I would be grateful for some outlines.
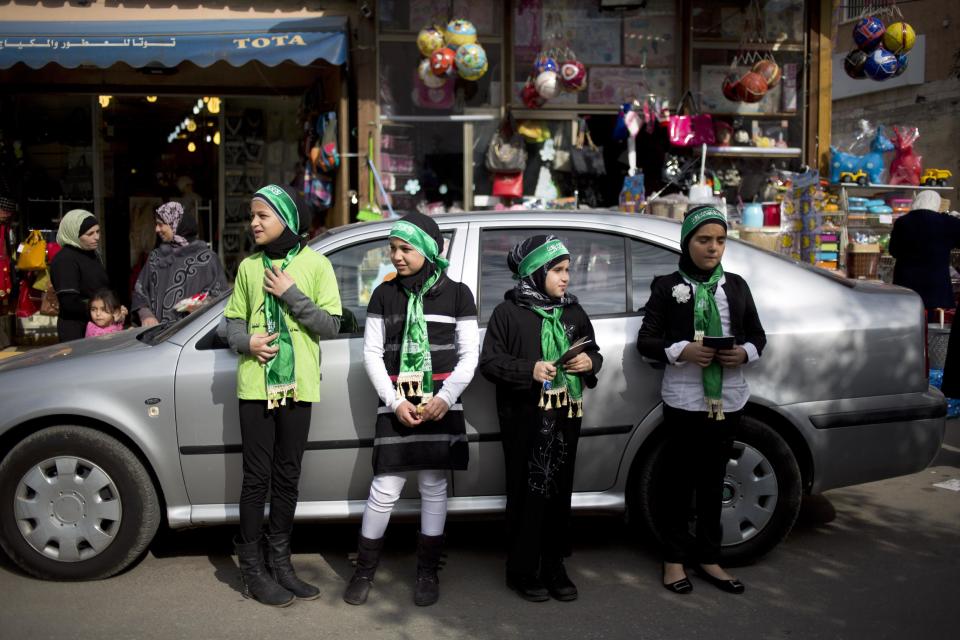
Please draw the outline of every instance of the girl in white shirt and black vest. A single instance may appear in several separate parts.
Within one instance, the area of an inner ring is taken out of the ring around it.
[[[638,338],[638,349],[644,356],[667,364],[662,383],[663,412],[668,441],[664,450],[662,486],[663,524],[660,534],[663,544],[663,585],[678,595],[692,592],[692,585],[685,574],[684,564],[693,564],[699,574],[716,587],[731,593],[743,593],[744,585],[720,567],[722,488],[733,441],[750,392],[741,367],[758,359],[767,341],[748,285],[740,276],[725,272],[720,264],[725,246],[727,227],[725,216],[712,206],[700,206],[689,211],[682,224],[680,270],[654,280]],[[692,539],[687,525],[692,494],[696,495],[696,532]],[[733,336],[730,346],[709,338]]]

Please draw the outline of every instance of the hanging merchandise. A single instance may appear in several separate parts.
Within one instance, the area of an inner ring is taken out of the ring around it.
[[[24,318],[30,317],[39,311],[39,302],[33,296],[33,289],[29,277],[22,279],[20,284],[16,312],[17,317]]]
[[[313,147],[310,151],[310,157],[314,171],[329,173],[335,170],[340,165],[340,157],[337,146],[337,116],[334,111],[318,115],[315,126],[316,136]]]
[[[417,39],[417,45],[421,55],[428,58],[438,49],[444,47],[444,37],[442,32],[436,27],[426,27],[419,32]]]
[[[369,221],[380,220],[384,217],[382,211],[377,204],[374,189],[374,175],[372,159],[374,152],[374,144],[372,134],[368,137],[368,179],[367,204],[358,211],[357,217],[358,221]]]
[[[747,10],[747,20],[737,53],[731,63],[729,72],[722,82],[722,92],[725,98],[732,102],[756,103],[763,99],[767,92],[781,81],[782,72],[764,38],[765,29],[762,10],[758,0],[751,0]],[[743,74],[743,67],[750,69]]]
[[[891,162],[890,169],[889,184],[919,185],[922,171],[922,158],[912,149],[919,135],[919,130],[915,127],[908,127],[901,129],[893,127],[894,134],[895,156]]]
[[[856,48],[848,53],[844,61],[844,69],[848,76],[855,79],[869,78],[876,81],[883,81],[901,75],[906,70],[908,63],[908,53],[913,47],[916,41],[916,34],[912,26],[905,22],[899,8],[894,4],[874,0],[865,6],[853,28],[852,38]]]
[[[484,49],[477,41],[477,31],[472,22],[458,18],[449,21],[445,28],[434,26],[423,27],[418,34],[416,42],[419,52],[424,58],[418,63],[417,76],[426,92],[415,92],[414,99],[419,106],[435,108],[449,108],[453,103],[453,90],[449,92],[450,100],[438,92],[440,88],[445,88],[449,79],[458,75],[464,81],[477,81],[485,75],[489,67],[488,57]]]
[[[524,140],[518,131],[511,113],[509,111],[492,137],[487,149],[485,157],[485,166],[488,171],[495,173],[509,173],[524,172],[527,160],[527,154]]]
[[[571,162],[573,173],[583,176],[593,176],[606,175],[606,171],[603,148],[595,145],[593,141],[584,119],[578,120],[579,131],[576,145],[571,151]],[[585,141],[589,146],[584,147]]]
[[[16,265],[17,269],[23,271],[39,271],[47,268],[46,257],[46,243],[40,230],[31,230],[27,238],[20,246],[20,252],[17,258]]]
[[[492,195],[498,197],[518,198],[523,196],[523,175],[520,171],[515,173],[497,173],[493,176]]]
[[[691,92],[687,90],[682,97],[678,105],[677,114],[670,116],[668,126],[669,140],[674,146],[685,147],[698,146],[703,144],[712,145],[716,143],[712,115],[700,113],[699,105],[695,101]]]
[[[831,145],[831,162],[830,181],[834,183],[849,182],[880,184],[884,168],[883,154],[895,150],[894,144],[884,135],[882,125],[878,125],[868,153],[861,155],[857,155],[839,150]]]
[[[454,62],[458,75],[465,80],[470,81],[475,81],[480,79],[488,70],[488,64],[487,55],[481,45],[474,43],[462,45],[458,48],[455,57]]]
[[[555,98],[564,92],[573,93],[585,90],[587,81],[586,68],[569,48],[542,50],[536,57],[531,72],[521,93],[521,98],[526,108],[540,108],[548,101]]]
[[[455,50],[464,45],[476,44],[478,37],[477,30],[472,22],[464,19],[457,18],[449,21],[444,34],[444,39],[447,45]]]

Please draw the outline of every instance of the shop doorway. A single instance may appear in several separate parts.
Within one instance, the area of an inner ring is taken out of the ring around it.
[[[201,239],[210,242],[217,236],[219,186],[220,98],[205,96],[162,96],[103,96],[99,98],[101,118],[100,137],[103,167],[103,202],[105,225],[104,255],[111,282],[120,289],[121,297],[128,301],[139,270],[157,241],[154,229],[154,212],[162,202],[177,201],[197,216]]]

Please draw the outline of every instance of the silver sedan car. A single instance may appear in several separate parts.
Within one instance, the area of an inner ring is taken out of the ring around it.
[[[236,357],[220,336],[225,297],[176,323],[53,346],[6,360],[0,366],[0,544],[21,568],[43,578],[84,579],[110,576],[139,558],[162,523],[177,528],[236,522],[241,481],[241,442],[235,386]],[[733,240],[723,258],[726,269],[743,275],[751,286],[769,341],[761,359],[746,368],[752,395],[727,467],[723,499],[724,551],[727,561],[746,561],[766,553],[784,539],[796,519],[803,494],[917,472],[930,463],[940,446],[946,425],[944,396],[928,386],[922,302],[916,294],[893,286],[845,280]],[[605,212],[513,212],[438,215],[452,278],[466,282],[477,298],[481,330],[512,281],[505,262],[508,249],[526,235],[555,232],[572,251],[571,288],[592,318],[605,361],[596,389],[587,390],[573,497],[574,510],[624,515],[655,537],[658,527],[656,492],[663,435],[660,387],[662,370],[640,358],[635,345],[652,279],[677,268],[680,225],[670,220]],[[314,413],[304,460],[297,517],[310,520],[358,518],[362,512],[372,472],[370,459],[377,401],[363,368],[361,335],[370,291],[392,270],[387,251],[388,223],[365,223],[335,229],[310,244],[334,264],[345,312],[341,336],[322,342],[322,398]],[[478,375],[464,396],[470,452],[470,469],[450,473],[450,513],[497,513],[505,507],[503,463],[493,387]],[[398,504],[398,512],[417,513],[415,487]]]

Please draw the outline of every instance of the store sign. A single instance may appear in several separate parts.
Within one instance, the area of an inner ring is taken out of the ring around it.
[[[272,46],[285,46],[289,45],[306,46],[304,39],[301,34],[286,35],[282,34],[250,38],[236,38],[233,41],[238,49],[253,48],[260,49]]]

